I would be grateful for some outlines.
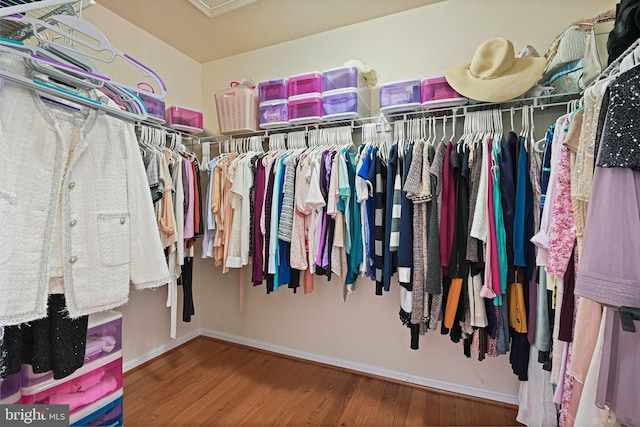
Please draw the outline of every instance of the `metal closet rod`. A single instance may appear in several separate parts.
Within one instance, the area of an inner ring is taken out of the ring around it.
[[[135,126],[139,128],[142,126],[163,130],[168,133],[172,133],[180,135],[187,144],[192,145],[198,145],[204,142],[219,142],[219,138],[216,136],[205,136],[201,137],[168,127],[164,125],[157,123],[146,121],[141,122],[136,122]]]
[[[361,129],[366,123],[375,123],[379,126],[389,126],[391,122],[398,120],[406,120],[425,117],[448,118],[460,118],[470,112],[500,108],[505,113],[512,111],[520,111],[526,106],[536,109],[544,110],[548,108],[565,107],[581,98],[581,93],[571,93],[569,94],[548,95],[543,97],[517,99],[498,103],[478,103],[461,106],[436,108],[432,109],[375,116],[356,119],[335,121],[301,125],[296,125],[274,129],[232,135],[228,135],[229,139],[239,139],[254,136],[265,138],[273,134],[285,134],[297,131],[305,131],[342,126],[349,126],[354,130]]]

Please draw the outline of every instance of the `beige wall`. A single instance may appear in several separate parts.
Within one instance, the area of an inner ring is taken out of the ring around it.
[[[381,83],[440,74],[448,67],[468,62],[477,46],[489,37],[502,36],[510,39],[517,50],[530,43],[543,54],[553,39],[571,22],[595,15],[615,5],[613,0],[537,0],[450,0],[445,2],[308,37],[204,64],[202,75],[202,103],[207,128],[218,129],[213,94],[227,86],[229,82],[249,77],[255,82],[339,66],[348,60],[358,58],[378,71]],[[253,288],[247,283],[244,314],[238,311],[237,277],[235,272],[225,275],[209,261],[198,261],[196,277],[201,289],[203,312],[202,327],[216,332],[307,353],[404,374],[408,380],[419,378],[483,390],[511,396],[517,394],[518,384],[506,356],[481,362],[463,357],[462,348],[435,332],[422,337],[419,351],[409,350],[409,332],[398,321],[398,286],[382,297],[374,296],[374,287],[369,280],[361,279],[359,291],[343,303],[340,280],[316,279],[316,290],[312,295],[292,294],[287,288],[267,296],[264,287]],[[249,278],[250,270],[246,268],[245,277]],[[233,39],[225,37],[225,43]]]
[[[83,11],[83,18],[97,27],[114,46],[132,56],[158,73],[163,79],[168,88],[167,105],[179,105],[197,109],[201,108],[201,90],[200,85],[201,65],[178,51],[131,24],[102,6],[97,5]],[[170,330],[170,321],[169,310],[166,306],[167,291],[164,287],[154,291],[137,291],[132,288],[129,303],[120,309],[123,314],[123,351],[125,364],[148,354],[159,348],[173,343],[169,336]],[[123,63],[107,64],[98,63],[101,70],[106,74],[134,85],[138,83],[141,76]],[[180,298],[178,338],[198,329],[200,317],[196,316],[190,324],[181,323],[182,301]],[[195,301],[200,301],[199,289],[195,286]]]
[[[228,86],[228,82],[249,77],[255,82],[310,71],[335,67],[356,57],[377,70],[382,82],[441,74],[445,68],[468,61],[476,47],[488,37],[503,36],[512,40],[517,50],[530,43],[542,53],[557,34],[571,21],[591,16],[615,5],[614,0],[537,0],[450,0],[441,3],[201,65],[98,5],[84,11],[84,18],[102,30],[112,43],[157,71],[165,80],[169,89],[167,104],[202,109],[207,129],[217,130],[213,93]],[[245,283],[245,305],[243,314],[238,311],[238,275],[235,271],[226,275],[210,261],[197,258],[194,269],[196,314],[191,325],[179,322],[178,337],[188,336],[201,327],[215,333],[353,364],[401,374],[409,381],[427,380],[510,396],[517,393],[517,383],[505,356],[480,362],[466,359],[460,347],[437,333],[430,333],[421,339],[420,351],[409,350],[409,332],[398,321],[398,286],[382,297],[375,297],[373,286],[368,280],[361,280],[359,291],[343,303],[340,280],[316,279],[316,290],[312,295],[292,294],[287,288],[267,297],[264,287],[254,288]],[[125,362],[135,360],[173,343],[169,336],[169,312],[165,307],[166,289],[156,291],[132,292],[130,302],[120,310],[124,313],[124,344]],[[218,42],[233,43],[233,35],[222,35]],[[245,279],[250,278],[250,269],[245,269]],[[117,72],[122,70],[116,65],[110,70]],[[180,31],[169,26],[167,31]]]

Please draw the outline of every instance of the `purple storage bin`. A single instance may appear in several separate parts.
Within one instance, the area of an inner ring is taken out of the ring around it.
[[[289,124],[295,124],[314,123],[322,121],[322,98],[320,94],[315,94],[310,96],[302,95],[304,96],[289,97]]]
[[[369,108],[359,94],[358,89],[342,89],[323,93],[322,98],[323,120],[343,120],[354,119],[369,115]]]
[[[284,79],[272,80],[264,82],[258,83],[259,100],[259,104],[267,101],[272,101],[286,99],[288,98],[288,79]]]
[[[21,377],[19,373],[7,376],[5,379],[0,379],[0,404],[13,404],[18,403],[21,399]]]
[[[448,83],[444,76],[439,76],[437,77],[429,77],[422,80],[421,91],[421,99],[423,108],[431,108],[463,105],[467,103],[468,99],[455,91]]]
[[[260,103],[259,109],[260,111],[260,128],[265,129],[287,126],[288,122],[288,110],[289,100],[282,100],[272,101]]]
[[[95,313],[90,315],[87,333],[87,339],[85,353],[85,366],[96,365],[102,364],[101,360],[113,354],[119,353],[122,348],[122,314],[116,311],[104,311],[106,312]],[[21,386],[25,388],[34,386],[43,387],[55,383],[52,371],[41,373],[34,373],[31,365],[26,364],[22,366],[21,375]]]
[[[322,73],[323,79],[323,84],[322,91],[324,92],[336,90],[340,89],[359,88],[363,86],[363,82],[360,78],[359,71],[356,67],[341,67],[327,70]]]
[[[288,93],[289,97],[315,93],[320,93],[322,90],[322,74],[318,72],[313,72],[311,73],[302,74],[289,77],[288,82]]]
[[[155,122],[162,123],[162,124],[166,123],[165,114],[165,102],[161,100],[155,98],[141,91],[138,95],[144,104],[147,109],[148,115],[148,119]]]
[[[380,86],[380,111],[386,114],[392,113],[414,111],[420,109],[421,105],[421,80],[408,80],[384,84]]]

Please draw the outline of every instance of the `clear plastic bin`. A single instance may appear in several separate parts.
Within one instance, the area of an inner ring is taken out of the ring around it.
[[[421,98],[423,109],[442,107],[465,105],[469,100],[455,91],[448,83],[444,76],[438,76],[436,77],[429,77],[422,80],[421,89]]]
[[[310,96],[302,95],[304,96],[289,97],[289,124],[303,124],[316,123],[322,121],[322,96],[319,94],[315,94]]]
[[[44,386],[38,385],[31,387],[22,387],[22,398],[20,403],[31,404],[69,404],[69,412],[72,414],[92,404],[117,392],[122,389],[122,354],[118,353],[103,359],[104,364],[89,371],[90,364],[84,366],[71,376]]]
[[[256,132],[259,128],[259,119],[258,94],[257,90],[246,86],[242,86],[238,85],[218,92],[215,95],[216,107],[220,133],[227,135]]]
[[[112,354],[120,352],[122,348],[122,313],[111,310],[103,312],[91,314],[89,318],[87,334],[87,340],[85,352],[85,366],[97,366],[101,364],[102,359]],[[23,364],[21,371],[21,385],[26,388],[38,385],[44,387],[55,382],[52,371],[41,373],[34,373],[31,365]]]
[[[173,106],[169,108],[168,107],[166,115],[168,124],[171,128],[185,132],[195,134],[203,132],[203,115],[201,112],[177,106]]]
[[[148,115],[148,119],[154,122],[162,124],[166,123],[166,117],[165,110],[166,112],[165,102],[161,100],[155,98],[144,92],[139,92],[138,95],[144,104],[147,109]]]
[[[5,379],[0,379],[0,404],[15,404],[21,400],[21,377],[19,373],[7,376]]]
[[[353,88],[351,89],[342,89],[322,93],[322,104],[323,114],[322,119],[326,121],[337,120],[343,120],[356,119],[361,117],[365,117],[369,115],[369,107],[360,95],[358,89]]]
[[[269,81],[258,83],[259,100],[260,104],[268,101],[283,100],[288,98],[288,79],[283,79],[271,80]]]
[[[364,80],[360,75],[358,68],[354,67],[340,67],[327,70],[322,73],[323,79],[323,85],[322,90],[325,92],[342,89],[358,89],[366,86]]]
[[[322,89],[322,73],[318,72],[312,72],[289,77],[288,82],[288,94],[290,98],[296,96],[313,94],[314,93],[321,93]]]
[[[384,84],[380,86],[380,111],[385,114],[416,111],[421,108],[421,80],[408,80]]]
[[[260,128],[267,129],[288,126],[288,107],[289,103],[288,100],[278,100],[276,101],[271,101],[260,103]]]

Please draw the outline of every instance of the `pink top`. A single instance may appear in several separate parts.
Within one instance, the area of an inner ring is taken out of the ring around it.
[[[547,273],[563,276],[567,268],[575,242],[576,236],[576,226],[571,196],[571,180],[570,157],[570,150],[567,146],[562,146],[559,160],[557,164],[556,185],[556,195],[551,214],[551,223],[549,231],[549,236]]]

